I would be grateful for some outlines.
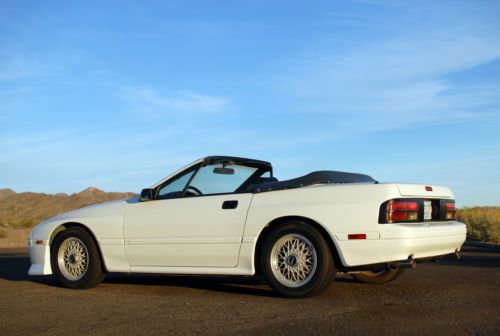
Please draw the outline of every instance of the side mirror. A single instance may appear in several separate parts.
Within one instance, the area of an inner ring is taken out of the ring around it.
[[[146,188],[141,191],[140,200],[142,202],[149,201],[153,200],[154,196],[154,190],[151,188]]]

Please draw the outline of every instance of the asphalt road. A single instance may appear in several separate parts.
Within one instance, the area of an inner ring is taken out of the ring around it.
[[[194,334],[213,335],[330,335],[334,334],[349,335],[500,335],[500,253],[465,252],[460,261],[446,260],[438,264],[419,264],[415,270],[409,270],[394,282],[383,285],[358,284],[348,276],[340,276],[332,284],[328,291],[321,296],[307,299],[284,299],[275,297],[266,284],[254,278],[237,278],[109,275],[103,284],[91,290],[71,290],[60,288],[51,277],[28,277],[29,260],[25,250],[0,250],[0,335],[33,335],[110,334],[114,335],[147,334],[178,335]]]

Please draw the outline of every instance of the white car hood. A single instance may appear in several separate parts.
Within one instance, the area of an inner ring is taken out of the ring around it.
[[[33,228],[29,238],[40,239],[48,239],[55,228],[65,223],[72,222],[80,223],[86,225],[95,225],[100,226],[103,224],[122,223],[125,212],[128,204],[137,203],[139,199],[139,195],[133,198],[114,201],[97,204],[70,211],[45,220]]]
[[[138,196],[130,199],[125,199],[101,203],[84,207],[67,212],[56,216],[48,220],[63,220],[81,218],[106,217],[113,216],[122,216],[126,209],[127,204],[132,203],[136,203],[138,200]]]

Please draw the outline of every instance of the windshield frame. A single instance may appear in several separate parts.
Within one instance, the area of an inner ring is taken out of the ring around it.
[[[231,194],[252,193],[251,191],[247,191],[246,188],[255,179],[269,172],[272,178],[272,167],[269,163],[262,161],[232,157],[206,157],[208,158],[198,160],[162,180],[153,187],[154,200],[161,200],[178,198],[197,197]],[[225,166],[237,165],[249,167],[257,168],[235,191],[231,192],[196,195],[187,195],[187,190],[203,166],[222,164]],[[173,182],[182,176],[192,171],[193,169],[195,171],[191,176],[185,186],[180,195],[169,198],[162,198],[158,196],[160,189]]]

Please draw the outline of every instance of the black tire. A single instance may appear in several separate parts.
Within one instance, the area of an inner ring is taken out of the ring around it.
[[[313,296],[319,294],[328,288],[333,281],[336,273],[332,253],[325,239],[316,229],[305,223],[298,221],[291,221],[283,224],[269,233],[265,238],[260,255],[260,261],[263,274],[275,292],[284,297],[295,298]],[[298,274],[305,279],[287,279],[291,273]],[[296,241],[296,248],[291,250],[286,246],[291,246]],[[301,274],[294,271],[294,267],[301,270]],[[287,268],[293,270],[287,273]]]
[[[352,277],[361,282],[365,283],[376,284],[380,284],[387,283],[394,280],[400,276],[404,272],[404,268],[395,268],[397,269],[392,269],[379,272],[363,272],[355,273],[351,274]]]
[[[85,230],[79,227],[71,227],[59,233],[53,241],[51,249],[51,265],[53,272],[61,284],[65,287],[75,289],[84,289],[91,288],[102,282],[105,276],[102,263],[98,249],[92,236]]]

